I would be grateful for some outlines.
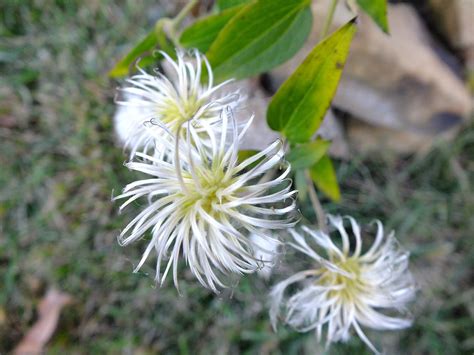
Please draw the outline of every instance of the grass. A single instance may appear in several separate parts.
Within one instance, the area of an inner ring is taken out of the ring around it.
[[[257,277],[247,277],[232,291],[217,298],[200,287],[183,267],[182,295],[178,296],[171,283],[160,289],[153,284],[151,263],[139,275],[130,272],[139,259],[144,243],[122,249],[117,245],[116,236],[131,214],[117,215],[117,206],[110,201],[112,191],[119,191],[134,175],[121,165],[127,156],[114,144],[112,124],[114,85],[105,75],[128,45],[135,42],[166,9],[143,1],[35,1],[29,2],[6,0],[0,6],[0,72],[0,307],[0,354],[10,351],[36,319],[35,307],[47,288],[56,287],[74,296],[74,303],[62,312],[59,326],[48,347],[49,353],[190,353],[259,353],[286,354],[313,353],[319,349],[312,334],[298,334],[282,327],[276,335],[270,330],[265,303],[265,294],[269,284]],[[344,201],[339,206],[325,201],[326,210],[333,213],[349,213],[365,222],[378,218],[384,220],[387,228],[395,228],[402,244],[412,251],[412,267],[420,286],[419,298],[413,305],[414,327],[404,332],[371,336],[390,353],[465,354],[474,352],[473,322],[474,310],[472,302],[474,289],[470,278],[474,261],[474,199],[472,193],[474,178],[474,128],[471,124],[453,142],[440,144],[424,157],[370,156],[337,163]],[[355,338],[347,344],[336,345],[329,350],[329,354],[364,353],[368,350]]]

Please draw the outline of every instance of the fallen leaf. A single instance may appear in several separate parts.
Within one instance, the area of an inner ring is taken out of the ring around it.
[[[51,288],[40,302],[38,306],[38,319],[34,325],[33,325],[14,350],[13,354],[18,355],[31,354],[39,354],[43,353],[45,344],[47,343],[53,334],[57,326],[58,321],[61,309],[66,305],[72,303],[72,297],[67,294]]]

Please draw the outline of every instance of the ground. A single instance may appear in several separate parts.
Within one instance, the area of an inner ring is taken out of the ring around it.
[[[135,176],[122,165],[127,156],[114,142],[112,120],[115,82],[107,78],[107,72],[128,46],[142,36],[164,10],[143,1],[23,1],[7,0],[0,5],[0,72],[0,319],[0,354],[11,350],[36,319],[35,307],[48,288],[57,288],[73,296],[74,302],[63,310],[58,328],[48,346],[49,353],[153,353],[157,351],[182,354],[235,353],[310,354],[319,349],[312,334],[298,334],[282,327],[274,334],[269,324],[266,307],[266,289],[279,275],[267,282],[255,276],[245,278],[233,290],[216,297],[204,289],[182,268],[181,296],[169,281],[161,288],[154,285],[152,261],[138,275],[131,272],[144,248],[144,242],[123,249],[117,243],[116,236],[140,205],[136,204],[129,213],[118,215],[118,207],[110,198]],[[360,156],[345,162],[336,162],[344,199],[337,205],[323,199],[324,207],[331,213],[352,214],[364,223],[379,217],[389,229],[394,228],[401,243],[411,251],[412,268],[420,288],[417,300],[411,307],[415,323],[411,329],[397,333],[370,334],[377,345],[385,347],[390,353],[431,354],[469,354],[474,350],[472,269],[474,262],[474,199],[472,191],[474,184],[474,125],[469,125],[451,142],[439,143],[425,156]],[[355,338],[347,344],[332,346],[328,354],[364,353],[368,350]]]

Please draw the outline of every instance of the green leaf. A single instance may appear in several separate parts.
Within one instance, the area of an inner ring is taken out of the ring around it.
[[[317,140],[297,146],[298,147],[291,148],[290,152],[286,156],[287,160],[291,163],[291,167],[295,170],[308,168],[312,166],[320,160],[326,152],[331,142],[320,139]]]
[[[133,69],[132,66],[139,57],[140,59],[140,66],[146,66],[156,61],[158,59],[153,56],[153,52],[159,45],[162,50],[170,54],[174,52],[174,51],[163,29],[163,26],[169,19],[161,19],[156,23],[155,28],[130,51],[125,57],[121,59],[109,73],[109,76],[115,78],[125,76]]]
[[[239,150],[238,153],[238,162],[240,163],[253,156],[258,153],[260,152],[256,150]],[[263,158],[262,158],[249,165],[247,169],[250,169],[256,166]]]
[[[229,21],[234,16],[246,6],[244,5],[240,5],[225,10],[219,13],[208,16],[198,20],[184,30],[180,38],[181,45],[188,48],[197,48],[203,53],[207,51],[218,35],[219,33]]]
[[[356,0],[361,9],[369,15],[373,20],[385,33],[389,32],[388,20],[387,15],[387,0]]]
[[[113,69],[109,72],[109,76],[114,77],[119,77],[127,75],[130,67],[140,55],[155,48],[157,44],[156,36],[154,31],[152,31],[141,41],[121,60],[117,63]]]
[[[218,0],[217,3],[219,10],[223,11],[224,10],[240,5],[244,4],[249,2],[251,0]]]
[[[300,143],[307,142],[318,128],[335,94],[356,28],[354,19],[314,48],[296,70],[282,85],[272,99],[267,111],[267,122],[271,129],[281,132],[292,143]]]
[[[238,153],[238,161],[241,162],[242,162],[247,159],[258,153],[260,151],[254,150],[239,150]]]
[[[232,77],[239,79],[255,75],[270,69],[284,62],[290,58],[301,48],[310,32],[312,21],[312,15],[309,8],[310,0],[259,0],[249,4],[228,22],[219,34],[207,53],[208,58],[213,68],[214,74],[219,81]]]
[[[324,155],[310,170],[310,174],[313,181],[316,184],[317,188],[327,195],[331,199],[336,202],[340,201],[340,191],[335,171],[331,160],[328,155]]]
[[[295,186],[298,192],[298,199],[303,202],[307,200],[308,194],[308,186],[307,181],[305,175],[305,171],[303,170],[296,170],[294,173],[294,180]]]

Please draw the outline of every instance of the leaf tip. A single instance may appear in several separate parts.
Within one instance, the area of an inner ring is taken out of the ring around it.
[[[107,75],[111,78],[117,78],[125,76],[127,74],[127,70],[120,66],[116,65],[109,71]]]

